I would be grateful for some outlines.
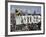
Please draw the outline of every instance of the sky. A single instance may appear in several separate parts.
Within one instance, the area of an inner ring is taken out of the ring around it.
[[[10,8],[11,12],[14,13],[15,13],[15,9],[18,8],[22,10],[24,12],[22,13],[29,14],[34,14],[34,11],[36,11],[36,14],[41,14],[41,6],[28,6],[16,5],[11,5]]]

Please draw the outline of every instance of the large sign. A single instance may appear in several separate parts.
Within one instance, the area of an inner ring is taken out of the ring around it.
[[[27,16],[16,16],[16,25],[25,24],[30,23],[28,24],[35,23],[39,23],[41,20],[41,16],[39,15],[29,15]]]

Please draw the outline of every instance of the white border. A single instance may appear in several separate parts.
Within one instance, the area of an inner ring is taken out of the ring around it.
[[[8,35],[12,35],[21,34],[27,34],[38,33],[43,33],[43,5],[41,4],[33,4],[21,3],[13,3],[9,2],[8,5]],[[41,19],[42,17],[41,22],[42,20],[41,25],[41,30],[39,31],[25,31],[21,32],[23,31],[19,32],[10,32],[10,5],[19,5],[30,6],[41,6]]]

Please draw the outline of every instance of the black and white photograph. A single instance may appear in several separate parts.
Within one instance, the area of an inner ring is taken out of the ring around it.
[[[23,6],[11,5],[11,9],[9,10],[11,10],[10,17],[11,31],[11,32],[16,31],[26,31],[37,30],[41,30],[41,7],[39,6]]]
[[[29,3],[20,3],[16,2],[18,3],[14,2],[15,3],[11,2],[8,2],[8,35],[13,35],[26,34],[32,34],[39,33],[43,33],[44,29],[43,25],[44,26],[43,20],[44,21],[44,19],[43,19],[44,17],[43,18],[44,15],[44,8],[43,4],[39,4],[33,3],[35,4]]]

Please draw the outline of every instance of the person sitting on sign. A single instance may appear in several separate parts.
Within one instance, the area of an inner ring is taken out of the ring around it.
[[[15,12],[16,12],[16,16],[21,16],[20,10],[18,9],[16,9]]]

